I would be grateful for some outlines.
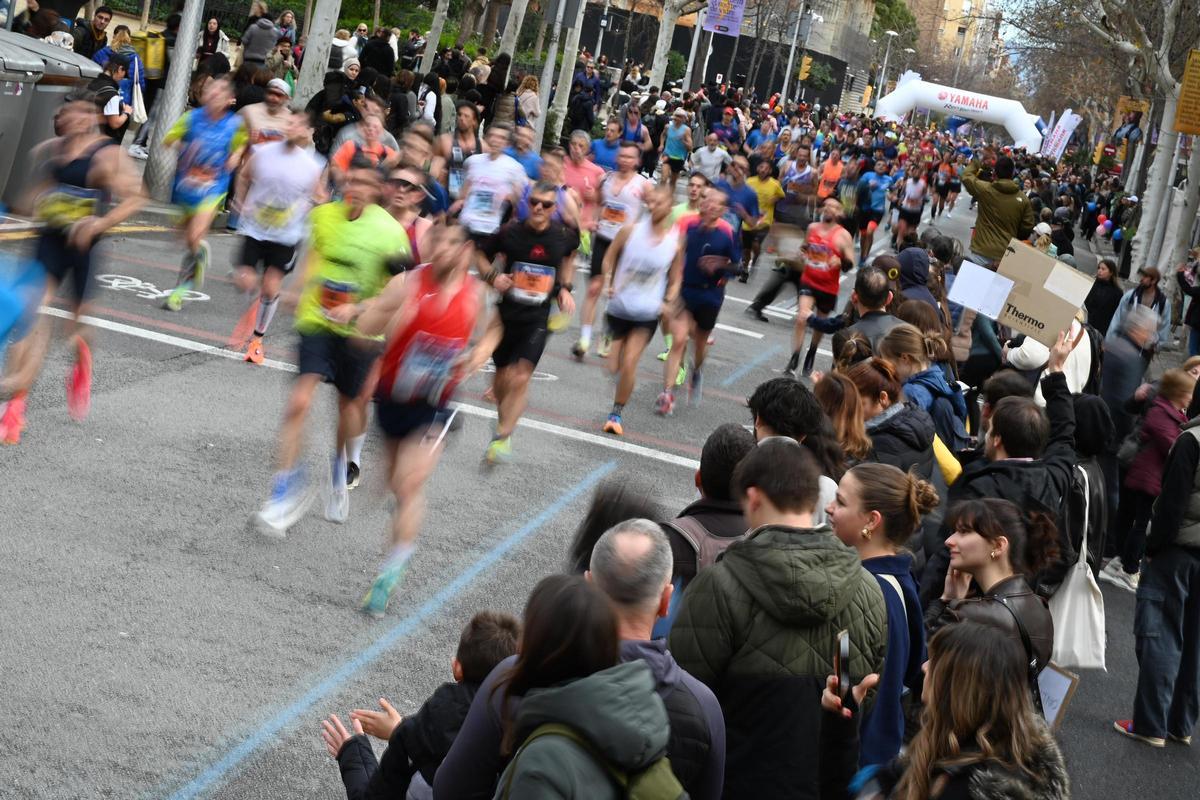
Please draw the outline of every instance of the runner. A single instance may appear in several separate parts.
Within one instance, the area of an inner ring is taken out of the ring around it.
[[[839,149],[834,146],[820,169],[817,193],[818,199],[822,201],[834,195],[841,180],[844,172],[844,166]]]
[[[758,225],[743,227],[742,240],[743,257],[738,281],[747,283],[763,242],[769,234],[773,222],[776,203],[786,196],[779,181],[772,177],[772,164],[767,160],[759,162],[756,174],[745,182],[757,195],[758,208],[760,215]]]
[[[461,226],[440,226],[430,233],[427,245],[432,259],[403,276],[394,277],[358,322],[359,333],[369,336],[387,334],[376,397],[376,416],[386,439],[391,489],[396,503],[391,519],[389,548],[377,575],[360,606],[370,616],[381,618],[413,555],[425,510],[424,486],[438,463],[453,413],[447,406],[459,382],[474,372],[488,357],[486,339],[471,353],[467,347],[485,301],[484,287],[469,274],[473,247]]]
[[[671,121],[664,129],[660,143],[662,158],[667,167],[665,171],[670,191],[673,199],[678,178],[692,149],[692,135],[687,123],[687,111],[680,106],[673,112]]]
[[[726,174],[726,179],[717,182],[715,187],[726,193],[728,200],[728,209],[726,219],[736,234],[741,237],[743,258],[747,258],[746,251],[755,238],[754,231],[762,219],[758,202],[758,193],[745,182],[750,170],[748,160],[743,154],[735,156]],[[744,263],[739,266],[739,277],[749,275],[749,266]]]
[[[699,216],[684,218],[680,223],[680,231],[684,239],[684,257],[681,292],[672,315],[672,347],[664,368],[664,389],[657,399],[656,410],[661,416],[673,414],[675,381],[690,340],[694,348],[689,387],[689,405],[699,405],[702,392],[702,368],[708,345],[709,335],[714,328],[724,299],[724,287],[728,277],[735,274],[741,256],[737,238],[731,226],[723,217],[727,210],[726,195],[714,187],[705,191]]]
[[[923,166],[911,163],[906,171],[906,177],[897,189],[896,203],[899,211],[896,230],[893,238],[895,242],[903,242],[910,232],[916,232],[920,225],[924,207],[928,192],[928,184],[925,177],[926,173]]]
[[[519,163],[504,153],[512,138],[511,128],[501,123],[494,123],[487,130],[484,141],[487,152],[470,156],[464,163],[464,184],[455,205],[461,208],[460,223],[466,227],[478,245],[496,233],[507,215],[519,201],[527,181],[525,172]]]
[[[853,237],[838,222],[842,209],[841,203],[831,196],[822,203],[820,220],[808,226],[804,251],[805,267],[800,277],[800,291],[793,335],[793,353],[784,372],[793,374],[799,363],[809,317],[815,306],[818,317],[824,318],[834,310],[837,304],[841,274],[850,270],[854,264]],[[812,372],[818,345],[822,334],[814,328],[810,347],[804,359],[802,371],[805,377]]]
[[[253,146],[265,142],[286,140],[290,135],[292,124],[292,112],[287,105],[292,96],[291,89],[285,80],[273,78],[267,84],[264,102],[248,104],[239,111],[247,127],[249,145]]]
[[[953,164],[948,154],[943,159],[938,166],[934,178],[934,194],[931,209],[931,220],[936,219],[939,214],[947,210],[951,176],[955,175]]]
[[[375,114],[367,114],[357,125],[363,141],[348,139],[331,155],[328,166],[326,182],[333,187],[334,198],[340,193],[351,164],[354,160],[365,158],[372,166],[389,168],[400,161],[398,152],[384,143],[382,138],[385,131],[381,117]]]
[[[595,230],[597,204],[599,197],[599,188],[605,177],[605,172],[602,167],[588,159],[588,155],[591,141],[586,132],[577,130],[571,133],[568,148],[568,156],[563,165],[565,184],[577,193],[581,202],[581,232]]]
[[[947,208],[946,213],[946,219],[952,218],[953,212],[962,189],[961,176],[966,166],[966,156],[960,153],[955,156],[955,158],[952,168],[952,173],[949,182],[949,189],[946,201]]]
[[[432,234],[434,223],[429,219],[420,215],[420,203],[424,196],[425,174],[412,166],[401,166],[393,169],[390,173],[383,194],[383,198],[385,206],[394,219],[404,227],[411,251],[412,264],[425,263],[422,259],[431,253],[432,244],[429,240]]]
[[[35,217],[43,223],[34,254],[48,278],[41,304],[49,306],[63,284],[70,278],[69,309],[73,316],[70,326],[76,361],[67,379],[67,404],[70,417],[82,422],[91,407],[92,354],[88,339],[88,329],[80,324],[90,286],[93,251],[102,234],[140,210],[145,201],[135,167],[117,144],[100,130],[103,108],[88,93],[70,97],[55,119],[60,135],[38,146],[28,156],[37,167],[34,184],[28,195]],[[0,384],[0,400],[9,399],[0,423],[0,444],[18,444],[24,427],[27,395],[41,370],[51,334],[51,318],[30,321],[29,331],[9,348],[7,369]],[[103,214],[102,204],[113,195],[121,200]]]
[[[721,146],[716,133],[710,131],[705,137],[705,145],[693,152],[691,158],[694,169],[702,174],[711,184],[719,180],[727,165],[732,161],[732,157],[728,151]]]
[[[665,316],[679,295],[682,271],[683,250],[679,246],[679,230],[671,218],[671,189],[660,184],[648,192],[646,199],[648,214],[635,224],[622,228],[608,249],[603,262],[604,285],[609,299],[605,318],[616,345],[610,352],[607,370],[618,377],[612,410],[603,427],[604,432],[623,435],[623,410],[633,391],[639,361],[661,318]]]
[[[581,337],[572,349],[572,356],[581,361],[590,348],[592,329],[603,284],[603,261],[605,252],[620,229],[636,221],[640,215],[647,187],[653,184],[635,171],[640,161],[640,153],[636,144],[629,142],[621,142],[617,172],[607,176],[601,186],[600,214],[593,242],[591,274],[581,320]],[[608,336],[598,349],[598,355],[605,358],[608,354]]]
[[[605,127],[604,137],[592,141],[593,161],[606,172],[612,172],[618,169],[618,155],[621,143],[622,131],[622,124],[615,117],[609,119]]]
[[[164,309],[180,312],[186,292],[202,287],[210,256],[209,244],[204,237],[228,193],[232,172],[237,166],[245,149],[248,135],[243,118],[232,111],[233,87],[226,77],[209,80],[204,89],[201,106],[182,115],[163,138],[162,146],[182,145],[174,180],[172,202],[179,207],[186,249],[177,286],[165,299]]]
[[[263,535],[279,539],[304,515],[314,499],[298,461],[309,408],[320,383],[332,382],[338,393],[338,425],[325,518],[336,523],[347,520],[349,508],[345,446],[351,438],[362,435],[365,420],[358,399],[377,356],[377,343],[360,335],[355,323],[389,279],[391,259],[408,257],[409,247],[403,228],[377,203],[381,197],[382,177],[365,159],[350,163],[343,200],[320,205],[311,212],[308,255],[297,282],[302,288],[295,316],[299,336],[299,376],[294,383],[279,436],[278,469],[273,480],[271,496],[252,521]]]
[[[478,110],[474,103],[462,99],[456,105],[455,131],[439,137],[438,148],[447,165],[447,190],[452,200],[457,200],[465,179],[464,170],[465,161],[472,156],[484,152],[483,144],[478,133],[479,125]]]
[[[579,232],[581,219],[580,212],[581,205],[579,195],[564,182],[564,155],[562,149],[556,148],[545,152],[541,158],[539,180],[557,187],[557,201],[552,220],[563,224]],[[523,221],[529,217],[529,199],[534,186],[530,184],[525,187],[517,208],[516,218]]]
[[[857,211],[860,240],[860,263],[866,263],[872,247],[875,233],[886,211],[887,196],[893,181],[893,177],[887,174],[888,164],[882,158],[874,161],[874,170],[863,174],[859,180],[857,192]]]
[[[700,206],[705,190],[713,185],[705,175],[697,170],[693,170],[689,176],[686,191],[686,200],[675,205],[672,210],[672,223],[678,223],[680,219],[689,214],[699,214]]]
[[[488,339],[499,340],[491,354],[497,372],[493,386],[498,408],[498,421],[494,436],[485,453],[486,463],[496,464],[512,458],[511,435],[525,407],[529,382],[544,350],[551,302],[556,302],[560,311],[569,315],[574,309],[572,276],[574,269],[573,254],[578,245],[578,233],[552,219],[558,197],[555,185],[538,182],[530,196],[530,215],[528,220],[510,222],[486,242],[479,256],[479,273],[501,296],[488,328]]]
[[[245,361],[261,365],[264,360],[263,339],[276,310],[283,280],[293,268],[296,248],[303,236],[306,219],[316,197],[323,168],[320,161],[310,150],[313,130],[306,114],[289,111],[289,121],[280,124],[287,136],[284,141],[270,141],[254,146],[239,171],[233,207],[241,217],[241,232],[244,237],[240,261],[234,276],[235,286],[247,295],[259,284],[258,309],[251,338],[245,350]],[[263,271],[260,280],[257,271],[260,265]]]

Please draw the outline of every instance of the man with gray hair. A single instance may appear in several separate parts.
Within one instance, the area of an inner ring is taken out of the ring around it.
[[[724,781],[725,725],[720,705],[712,690],[677,665],[662,639],[650,639],[655,619],[666,615],[674,589],[671,583],[673,559],[669,540],[659,525],[647,519],[630,519],[611,528],[596,541],[586,576],[610,599],[617,614],[622,662],[639,659],[649,664],[671,723],[667,751],[673,771],[691,798],[720,798]]]

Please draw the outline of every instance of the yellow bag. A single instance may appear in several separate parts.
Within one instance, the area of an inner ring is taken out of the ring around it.
[[[936,433],[933,442],[934,452],[938,467],[940,469],[947,486],[951,486],[959,478],[963,471],[961,464]]]

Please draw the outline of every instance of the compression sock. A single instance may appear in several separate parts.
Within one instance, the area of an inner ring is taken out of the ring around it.
[[[279,294],[269,299],[265,295],[261,295],[259,301],[259,307],[257,311],[254,335],[260,338],[264,336],[274,316],[278,304]]]
[[[623,414],[624,403],[614,403],[612,409],[611,414],[619,416]]]
[[[347,458],[350,463],[361,464],[361,456],[366,434],[365,433],[349,439],[346,446],[347,454]]]
[[[581,327],[580,341],[586,344],[590,343],[590,340],[592,332],[592,325],[583,324]]]

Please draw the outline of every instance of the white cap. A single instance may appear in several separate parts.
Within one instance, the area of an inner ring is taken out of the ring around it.
[[[1039,235],[1051,235],[1052,231],[1051,226],[1044,222],[1041,222],[1034,226],[1033,232]]]
[[[1135,195],[1132,195],[1128,198],[1131,203],[1137,203],[1139,202],[1139,198]]]
[[[275,90],[282,93],[289,98],[292,97],[292,92],[288,84],[283,80],[279,78],[273,78],[268,83],[266,88],[269,90]]]

